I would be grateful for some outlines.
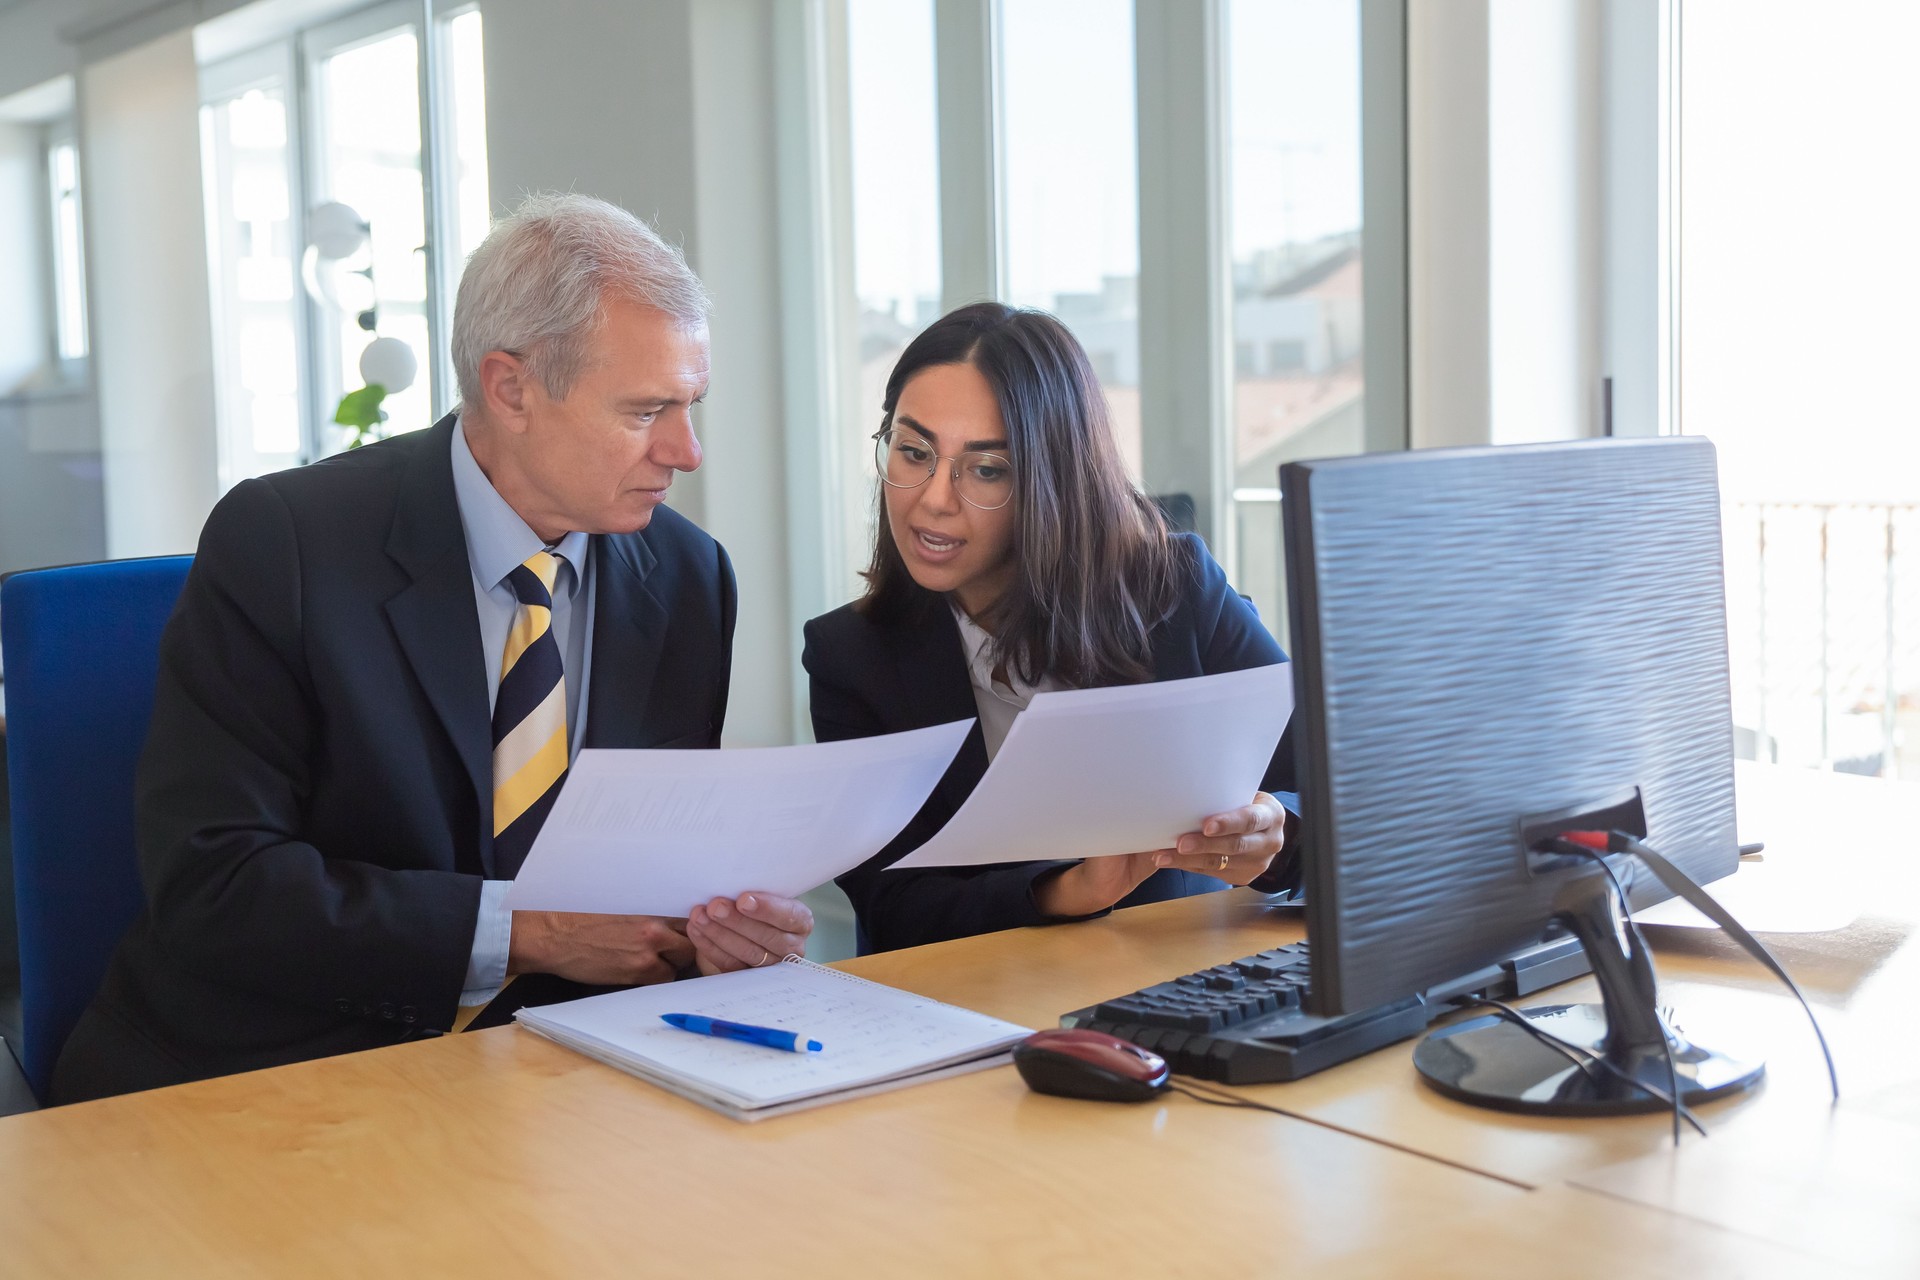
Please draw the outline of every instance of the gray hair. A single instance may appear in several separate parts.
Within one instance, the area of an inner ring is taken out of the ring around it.
[[[643,221],[611,203],[577,194],[541,193],[529,196],[508,216],[494,223],[485,240],[468,259],[457,293],[451,343],[453,364],[463,402],[472,406],[483,402],[478,368],[486,354],[500,349],[520,355],[528,371],[553,398],[564,398],[581,370],[589,344],[603,321],[605,302],[612,296],[655,307],[688,327],[705,324],[711,304],[709,295],[680,252]]]

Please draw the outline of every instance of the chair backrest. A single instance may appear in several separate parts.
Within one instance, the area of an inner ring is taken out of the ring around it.
[[[0,580],[0,653],[4,654],[9,768],[22,994],[21,1061],[32,1089],[44,1101],[55,1060],[82,1011],[98,989],[114,948],[144,902],[135,846],[134,775],[153,707],[161,632],[178,598],[193,557],[176,556],[98,563],[20,572]]]

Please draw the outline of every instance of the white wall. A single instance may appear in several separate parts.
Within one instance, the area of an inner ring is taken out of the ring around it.
[[[1487,442],[1491,417],[1489,306],[1488,0],[1413,0],[1408,7],[1407,56],[1409,347],[1409,443],[1414,448]]]
[[[729,745],[772,745],[796,741],[787,585],[786,445],[781,347],[771,0],[662,0],[644,5],[617,5],[598,0],[484,0],[490,191],[497,212],[533,189],[574,190],[608,199],[644,216],[684,249],[713,294],[713,387],[698,417],[708,459],[699,473],[676,481],[674,504],[727,546],[740,579],[740,612],[726,737]]]
[[[1667,68],[1662,58],[1661,0],[1609,0],[1603,11],[1603,70],[1601,123],[1605,153],[1601,196],[1604,202],[1602,369],[1613,381],[1613,430],[1616,435],[1654,435],[1670,428],[1670,314],[1667,303],[1671,253],[1662,236],[1669,154],[1663,142]]]
[[[1605,62],[1602,0],[1412,0],[1408,17],[1408,132],[1411,443],[1415,447],[1575,438],[1599,432],[1604,338],[1625,351],[1634,333],[1607,330],[1603,266],[1610,208],[1602,194],[1607,155],[1601,87]],[[1611,86],[1614,92],[1656,94],[1651,80],[1621,75]],[[1644,205],[1621,205],[1635,217],[1650,216]]]
[[[191,551],[218,493],[211,331],[201,194],[197,72],[190,33],[185,29],[83,68],[80,84],[80,127],[90,317],[104,459],[108,553],[115,558]]]
[[[1490,0],[1488,31],[1488,172],[1490,440],[1495,443],[1579,438],[1599,431],[1600,222],[1598,197],[1601,162],[1598,91],[1600,28],[1597,0]]]
[[[45,365],[50,351],[46,254],[43,247],[46,187],[41,174],[40,130],[37,126],[0,121],[0,298],[12,300],[0,310],[0,396],[4,396]]]
[[[836,430],[839,423],[788,423],[782,346],[772,13],[770,0],[695,0],[693,30],[693,101],[696,230],[694,264],[716,299],[712,322],[714,389],[704,420],[708,457],[703,495],[707,529],[730,548],[741,590],[726,738],[741,745],[777,745],[799,740],[802,727],[794,722],[792,655],[798,644],[789,607],[786,466],[789,431]]]

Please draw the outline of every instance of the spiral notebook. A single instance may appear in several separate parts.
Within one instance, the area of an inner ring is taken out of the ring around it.
[[[641,987],[561,1004],[519,1010],[515,1019],[529,1031],[736,1119],[750,1121],[1005,1063],[1011,1045],[1029,1033],[1029,1029],[791,957],[783,963],[675,983]],[[718,1019],[795,1031],[824,1043],[819,1053],[795,1053],[680,1031],[660,1021],[665,1012],[694,1013]]]

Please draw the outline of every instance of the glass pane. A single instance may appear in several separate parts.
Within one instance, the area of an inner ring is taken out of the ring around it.
[[[941,282],[932,0],[851,0],[848,6],[852,200],[855,290],[859,311],[858,385],[849,421],[841,431],[844,490],[848,497],[843,538],[849,554],[845,595],[858,594],[857,571],[866,566],[872,546],[876,488],[869,437],[879,426],[886,379],[909,340],[939,316]]]
[[[1116,434],[1131,475],[1141,475],[1138,313],[1138,208],[1133,7],[1130,0],[1022,0],[1004,6],[1002,34],[1008,287],[1011,302],[1053,311],[1084,345],[1104,388]]]
[[[64,360],[86,357],[88,349],[83,249],[81,239],[79,169],[75,144],[65,142],[55,144],[50,150],[56,268],[58,337],[59,353]]]
[[[299,409],[300,367],[289,175],[290,168],[285,87],[275,80],[202,108],[203,154],[214,338],[221,485],[297,465],[303,460],[303,434]]]
[[[427,328],[426,224],[421,166],[417,39],[412,28],[403,28],[324,57],[319,62],[316,133],[321,142],[312,202],[339,201],[355,209],[369,226],[370,247],[335,268],[349,274],[358,270],[370,284],[377,329],[366,330],[354,291],[365,288],[347,279],[336,293],[346,305],[321,304],[329,354],[323,361],[320,405],[329,424],[341,395],[365,384],[357,369],[361,354],[375,335],[400,338],[412,344],[419,372],[411,386],[383,401],[388,417],[379,432],[388,435],[429,425],[431,412]],[[331,427],[336,445],[346,443],[346,433]]]
[[[1358,0],[1234,0],[1229,11],[1231,218],[1235,392],[1233,449],[1237,562],[1232,573],[1238,589],[1252,596],[1270,627],[1283,636],[1286,626],[1277,472],[1282,461],[1364,452],[1361,281],[1360,53]]]
[[[453,217],[457,238],[455,249],[461,262],[480,245],[490,226],[486,137],[484,74],[481,13],[472,9],[449,20],[446,25],[447,77],[450,94],[454,183]],[[449,274],[457,281],[460,272],[456,269]]]
[[[1913,430],[1908,371],[1920,342],[1920,316],[1909,300],[1920,291],[1920,193],[1912,179],[1913,122],[1920,117],[1920,86],[1907,65],[1920,37],[1920,6],[1836,0],[1811,24],[1783,3],[1687,6],[1682,32],[1679,174],[1680,410],[1683,429],[1714,439],[1722,488],[1736,750],[1744,756],[1866,774],[1920,777],[1920,433]]]

